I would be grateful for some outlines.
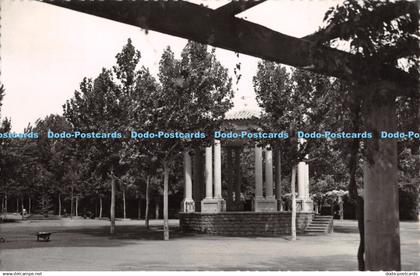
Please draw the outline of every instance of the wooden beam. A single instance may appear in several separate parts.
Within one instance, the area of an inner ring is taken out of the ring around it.
[[[374,10],[366,14],[355,20],[350,22],[350,21],[335,25],[330,25],[321,30],[309,35],[302,37],[302,39],[308,40],[316,42],[325,42],[337,38],[341,35],[342,30],[358,28],[365,28],[368,26],[374,26],[378,27],[382,26],[383,22],[388,22],[403,15],[410,14],[413,18],[412,17],[413,22],[418,22],[419,18],[419,8],[416,2],[412,2],[400,1],[395,3],[389,3]]]
[[[262,3],[266,1],[266,0],[239,0],[235,0],[227,4],[216,9],[215,12],[219,15],[229,16],[233,16],[251,8]]]
[[[140,27],[199,42],[272,61],[351,81],[367,79],[372,80],[380,80],[385,79],[398,82],[408,88],[402,90],[404,95],[412,95],[417,92],[418,79],[389,65],[374,64],[374,60],[368,61],[348,53],[327,47],[316,45],[312,42],[283,34],[272,30],[263,26],[234,17],[219,16],[214,10],[187,2],[181,1],[77,1],[56,0],[46,3]],[[373,67],[378,68],[376,76],[368,75]]]

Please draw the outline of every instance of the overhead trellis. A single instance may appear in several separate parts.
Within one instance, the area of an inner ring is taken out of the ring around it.
[[[322,36],[322,40],[334,38],[338,34],[332,33],[325,36],[326,32],[322,31],[304,38],[298,38],[283,34],[258,24],[235,17],[235,15],[265,1],[234,1],[214,10],[204,6],[182,1],[76,1],[54,0],[45,2],[58,6],[143,28],[172,35],[272,61],[351,81],[376,80],[385,80],[398,82],[404,89],[399,90],[400,95],[412,95],[418,91],[418,78],[387,64],[378,64],[375,60],[362,58],[343,51],[320,45],[318,41]],[[406,4],[383,11],[387,18],[397,17],[407,12],[411,12],[416,5],[404,2]],[[359,24],[365,24],[362,19]]]

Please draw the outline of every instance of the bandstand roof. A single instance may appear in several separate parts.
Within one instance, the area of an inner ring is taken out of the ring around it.
[[[260,118],[260,112],[254,109],[242,109],[240,110],[230,111],[226,113],[225,120],[226,121],[246,120],[255,120]]]

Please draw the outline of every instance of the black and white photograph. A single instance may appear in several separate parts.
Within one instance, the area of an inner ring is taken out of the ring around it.
[[[420,55],[419,2],[402,0],[44,0],[0,0],[0,272],[4,275],[96,275],[126,272],[159,273],[204,272],[305,274],[378,272],[382,275],[418,276],[420,272]]]

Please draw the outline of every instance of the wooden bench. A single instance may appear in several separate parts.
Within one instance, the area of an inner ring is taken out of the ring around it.
[[[51,232],[38,232],[36,233],[37,239],[37,241],[41,241],[39,240],[41,239],[45,241],[49,241],[50,239],[50,235],[53,233]]]

